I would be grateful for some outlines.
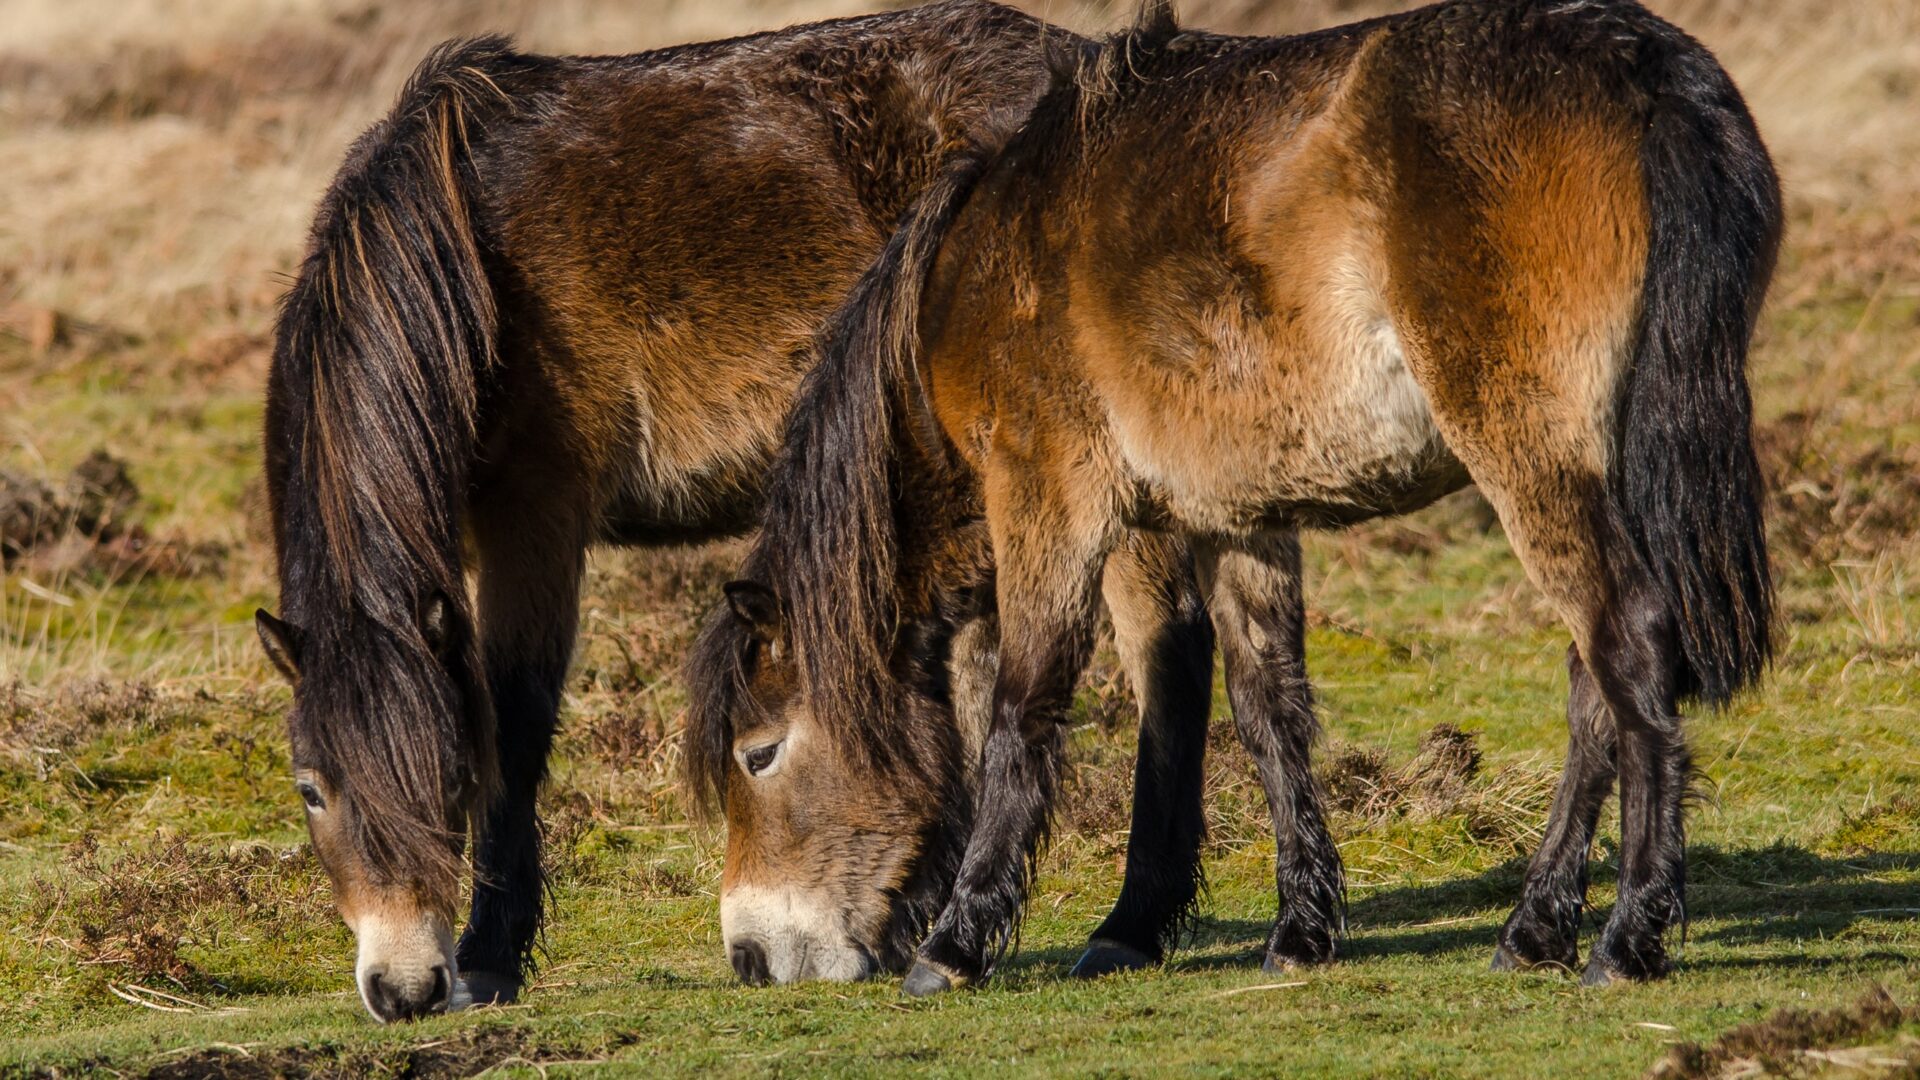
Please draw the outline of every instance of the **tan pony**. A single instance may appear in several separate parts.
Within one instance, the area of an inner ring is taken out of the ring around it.
[[[1340,870],[1308,769],[1313,727],[1299,662],[1298,559],[1287,532],[1407,512],[1471,482],[1491,500],[1529,576],[1560,613],[1571,636],[1570,754],[1546,833],[1495,953],[1495,967],[1576,966],[1588,851],[1600,809],[1618,776],[1623,824],[1619,898],[1585,966],[1587,983],[1659,977],[1670,968],[1663,934],[1684,916],[1683,804],[1690,770],[1677,707],[1688,698],[1720,703],[1758,676],[1768,659],[1771,594],[1744,360],[1781,231],[1777,178],[1740,95],[1706,49],[1630,0],[1462,0],[1302,37],[1248,40],[1180,30],[1164,3],[1104,44],[1061,50],[1056,84],[1015,136],[932,187],[831,325],[789,425],[763,534],[748,564],[765,618],[716,623],[695,670],[704,709],[689,744],[710,759],[729,731],[748,754],[790,732],[837,749],[839,800],[913,789],[923,712],[889,680],[915,646],[899,632],[990,580],[1001,658],[964,852],[905,987],[918,995],[983,979],[1012,937],[1057,784],[1064,703],[1086,658],[1102,561],[1133,529],[1196,543],[1239,731],[1257,759],[1276,825],[1278,914],[1265,954],[1273,967],[1330,960],[1342,928]],[[769,870],[789,893],[839,895],[853,920],[863,910],[813,858]],[[911,875],[940,806],[930,799],[895,825],[902,875]]]

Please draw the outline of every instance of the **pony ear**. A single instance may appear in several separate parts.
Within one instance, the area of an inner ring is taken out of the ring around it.
[[[453,618],[451,603],[443,593],[436,591],[423,600],[419,617],[422,635],[431,652],[437,657],[444,658],[451,641]]]
[[[725,584],[724,589],[728,603],[735,617],[757,637],[764,641],[779,642],[785,635],[784,621],[778,596],[766,586],[750,580],[738,580]]]
[[[256,630],[262,645],[270,661],[290,684],[297,685],[299,681],[298,633],[294,627],[272,615],[264,609],[256,609]]]

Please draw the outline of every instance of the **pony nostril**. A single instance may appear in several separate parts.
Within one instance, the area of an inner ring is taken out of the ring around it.
[[[751,939],[743,939],[732,944],[730,948],[730,957],[733,968],[740,980],[750,985],[761,986],[771,981],[769,964],[765,948],[759,943]]]
[[[412,1019],[431,1013],[445,1011],[450,1004],[453,985],[452,973],[446,964],[434,966],[430,986],[423,980],[394,980],[384,965],[368,969],[364,977],[364,995],[369,1009],[383,1022]]]
[[[365,995],[368,1006],[378,1019],[388,1023],[398,1017],[397,1003],[393,999],[385,980],[385,967],[370,969],[365,975]]]

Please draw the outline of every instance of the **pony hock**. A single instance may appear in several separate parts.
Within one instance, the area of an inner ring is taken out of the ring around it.
[[[1658,978],[1669,969],[1664,932],[1684,917],[1685,699],[1721,703],[1759,676],[1769,657],[1772,598],[1744,360],[1782,228],[1778,180],[1739,93],[1706,49],[1630,0],[1461,0],[1301,37],[1251,40],[1182,30],[1159,2],[1129,31],[1058,57],[1056,83],[1017,133],[932,186],[821,337],[823,357],[796,406],[749,571],[784,617],[778,663],[737,646],[748,631],[722,621],[695,689],[722,708],[744,696],[839,746],[848,798],[924,773],[953,775],[901,681],[902,628],[991,583],[1000,657],[963,854],[904,986],[917,995],[980,981],[1013,938],[1057,783],[1063,708],[1087,652],[1101,565],[1126,536],[1150,528],[1194,543],[1242,739],[1257,761],[1277,832],[1277,911],[1265,963],[1281,967],[1330,959],[1342,926],[1340,868],[1307,767],[1314,725],[1298,650],[1297,557],[1289,531],[1407,512],[1472,481],[1488,496],[1527,572],[1571,634],[1568,761],[1545,837],[1497,946],[1495,967],[1577,966],[1588,852],[1602,801],[1620,784],[1623,846],[1619,898],[1587,961],[1584,982]],[[902,818],[893,836],[909,876],[924,872],[924,814]]]

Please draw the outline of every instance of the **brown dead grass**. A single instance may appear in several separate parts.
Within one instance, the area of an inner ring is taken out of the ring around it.
[[[1769,538],[1776,552],[1824,564],[1844,558],[1871,557],[1920,535],[1920,445],[1847,441],[1827,430],[1817,414],[1797,409],[1758,429],[1758,448],[1770,479]]]
[[[1731,1029],[1706,1046],[1691,1042],[1676,1046],[1646,1075],[1677,1080],[1727,1080],[1757,1076],[1786,1077],[1838,1074],[1865,1076],[1911,1076],[1920,1071],[1920,1042],[1910,1038],[1880,1046],[1859,1046],[1907,1023],[1920,1022],[1920,1008],[1898,1004],[1884,987],[1876,986],[1850,1005],[1830,1010],[1779,1009],[1764,1020]]]
[[[195,340],[213,330],[262,330],[304,236],[304,219],[349,140],[387,105],[413,63],[440,39],[487,31],[515,33],[528,48],[554,51],[627,52],[864,10],[860,0],[722,0],[700,5],[617,5],[574,0],[434,0],[378,7],[353,0],[310,0],[277,6],[267,18],[237,0],[195,5],[191,13],[156,2],[30,0],[10,8],[8,44],[0,48],[0,153],[13,165],[0,180],[0,200],[14,220],[0,234],[0,302],[55,309],[87,322]],[[1840,288],[1871,290],[1874,279],[1914,267],[1917,181],[1906,166],[1920,136],[1898,118],[1916,106],[1920,13],[1899,0],[1830,5],[1803,0],[1667,0],[1653,5],[1718,48],[1749,96],[1785,168],[1794,198],[1796,233],[1786,297]],[[1181,6],[1189,24],[1237,32],[1291,33],[1412,6],[1379,0],[1189,0]],[[1029,0],[1024,6],[1081,30],[1112,27],[1132,5],[1091,0]]]
[[[77,465],[58,487],[31,475],[0,469],[0,568],[15,569],[41,581],[67,581],[77,576],[98,580],[129,581],[152,575],[179,578],[214,576],[224,569],[230,549],[222,542],[152,534],[139,519],[144,516],[143,497],[124,460],[97,448]]]
[[[150,733],[198,719],[200,701],[197,695],[158,688],[144,681],[80,680],[51,691],[34,690],[15,679],[0,685],[0,755],[56,755],[104,735]]]
[[[230,1046],[207,1047],[155,1063],[139,1075],[149,1080],[279,1080],[292,1077],[334,1080],[375,1076],[425,1079],[480,1077],[497,1068],[546,1076],[549,1066],[587,1066],[606,1060],[612,1053],[635,1042],[638,1036],[621,1032],[606,1034],[591,1043],[561,1043],[502,1026],[469,1028],[416,1045],[376,1049],[348,1049],[329,1045],[289,1047],[258,1053]]]
[[[1352,830],[1377,829],[1399,820],[1425,822],[1458,817],[1467,834],[1479,843],[1504,852],[1520,854],[1538,839],[1549,808],[1554,780],[1552,774],[1535,767],[1512,765],[1484,772],[1477,734],[1443,722],[1425,733],[1415,757],[1396,766],[1387,754],[1375,749],[1347,746],[1333,748],[1319,774],[1331,809],[1346,819],[1342,826]]]
[[[1538,838],[1549,807],[1554,777],[1541,769],[1516,765],[1483,772],[1477,736],[1448,723],[1430,728],[1413,758],[1397,763],[1383,750],[1340,744],[1321,750],[1317,775],[1337,835],[1379,829],[1397,821],[1430,822],[1454,817],[1476,842],[1504,852],[1521,853]],[[1104,737],[1076,749],[1059,802],[1060,830],[1094,843],[1100,851],[1117,856],[1124,853],[1131,816],[1134,760],[1127,743]],[[1210,843],[1216,850],[1265,841],[1271,828],[1263,792],[1252,765],[1227,722],[1217,722],[1211,732],[1205,796]]]
[[[158,835],[136,852],[111,857],[90,835],[69,849],[61,873],[34,879],[26,924],[38,928],[37,944],[69,951],[75,964],[109,976],[168,983],[185,991],[211,986],[185,954],[189,949],[212,944],[222,930],[241,926],[266,935],[303,928],[330,912],[330,894],[317,861],[305,845],[284,850],[264,845],[215,846]]]
[[[11,8],[0,56],[0,207],[0,432],[0,456],[36,457],[40,375],[98,363],[122,386],[155,386],[155,425],[194,425],[205,393],[257,394],[264,374],[272,309],[296,261],[313,204],[351,139],[386,107],[415,61],[440,39],[491,30],[516,34],[526,48],[550,51],[627,51],[865,10],[868,0],[720,0],[698,5],[620,5],[577,0],[427,0],[398,7],[350,0],[290,0],[265,15],[242,0],[208,0],[186,9],[157,0],[25,0]],[[1832,5],[1808,0],[1655,0],[1653,6],[1714,46],[1740,82],[1779,161],[1789,194],[1790,238],[1754,363],[1779,554],[1815,571],[1836,560],[1892,555],[1900,565],[1920,564],[1920,440],[1890,435],[1919,429],[1920,173],[1910,167],[1920,154],[1920,6],[1889,0]],[[579,730],[591,755],[622,759],[676,726],[674,674],[693,619],[682,597],[708,602],[734,555],[724,548],[717,559],[671,556],[665,571],[603,561],[594,576],[611,584],[586,605],[582,693],[627,694],[618,711]],[[192,535],[147,536],[136,530],[106,545],[43,541],[34,577],[226,574],[251,583],[271,577],[260,498],[217,499],[215,513],[189,517]],[[1485,502],[1469,492],[1413,517],[1361,527],[1334,540],[1330,579],[1374,577],[1382,553],[1417,563],[1498,527]],[[1290,33],[1413,6],[1404,0],[1183,0],[1187,23],[1234,32]],[[1558,620],[1517,576],[1456,617],[1484,628],[1532,629]],[[1084,31],[1115,26],[1133,6],[1125,0],[1024,0],[1026,8]],[[1131,706],[1118,679],[1107,678],[1090,699],[1096,723],[1126,724]],[[8,519],[5,492],[59,485],[31,472],[0,479],[0,523]],[[1363,610],[1317,611],[1317,621],[1366,632]],[[24,347],[42,325],[55,327],[44,348]]]

